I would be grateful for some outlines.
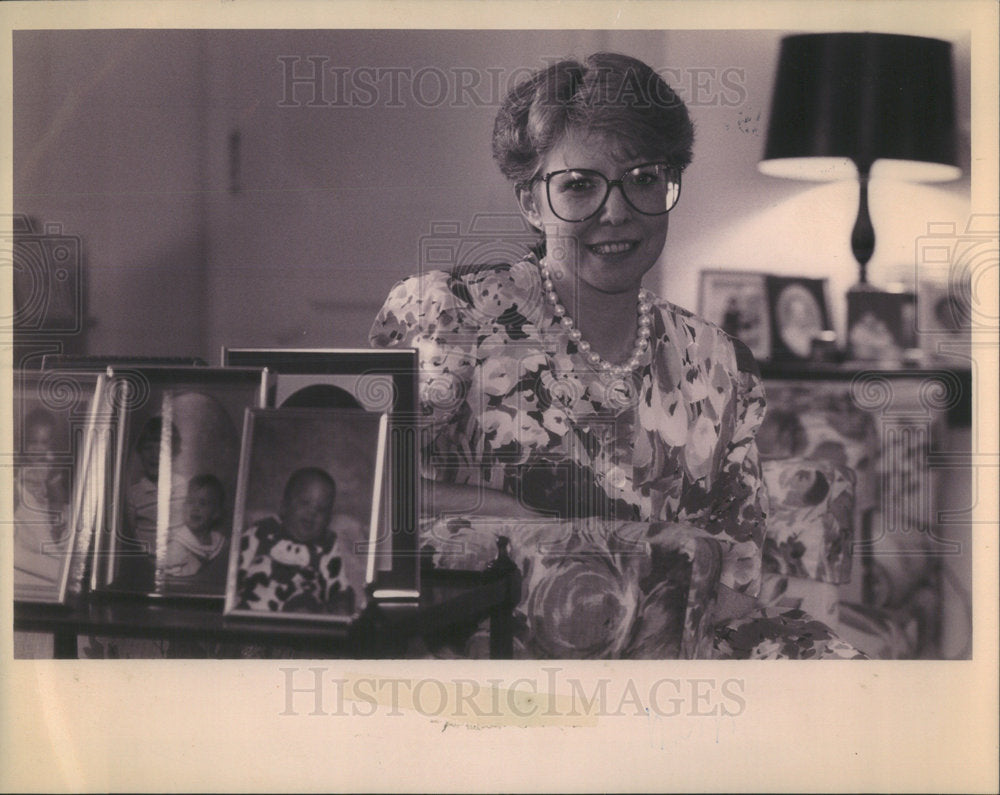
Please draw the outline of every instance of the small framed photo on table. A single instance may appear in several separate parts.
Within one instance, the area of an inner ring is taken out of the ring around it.
[[[66,602],[76,552],[78,524],[83,513],[85,466],[88,459],[88,424],[91,419],[100,375],[94,372],[44,371],[14,371],[13,376],[13,452],[9,460],[13,470],[13,593],[16,601],[58,603]]]
[[[822,278],[805,278],[769,275],[767,279],[767,291],[771,312],[772,359],[776,361],[805,361],[813,357],[813,341],[831,330],[830,313],[827,297],[827,280]]]
[[[243,349],[223,348],[222,357],[223,366],[266,367],[274,378],[267,406],[289,408],[361,409],[376,415],[387,413],[389,440],[384,471],[382,504],[384,508],[377,534],[375,556],[370,559],[373,596],[379,600],[411,602],[419,598],[418,511],[419,478],[417,424],[418,358],[415,349]]]
[[[862,361],[880,361],[890,363],[902,362],[905,353],[917,348],[917,334],[916,299],[913,293],[900,290],[893,292],[871,289],[867,290],[851,290],[847,295],[848,321],[848,355],[850,359]]]
[[[701,272],[698,303],[699,313],[703,318],[717,325],[730,335],[741,340],[751,351],[756,359],[765,361],[771,358],[771,320],[765,274],[756,272],[724,270],[706,270]]]
[[[383,473],[387,440],[388,416],[355,409],[252,409],[246,412],[225,608],[226,615],[327,621],[349,623],[365,608],[375,536],[380,525]]]
[[[108,369],[108,397],[116,413],[110,523],[98,534],[92,588],[157,596],[223,598],[225,588],[244,410],[264,405],[268,379],[267,371],[255,368],[161,367],[125,367]]]

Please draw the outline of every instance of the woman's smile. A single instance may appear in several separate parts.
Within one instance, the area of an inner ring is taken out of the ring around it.
[[[624,240],[622,241],[612,241],[593,243],[586,246],[591,252],[599,256],[613,256],[628,253],[636,249],[639,244],[637,240]]]
[[[604,294],[637,291],[645,274],[654,266],[665,245],[669,214],[649,215],[638,212],[626,200],[620,185],[612,186],[600,210],[583,221],[565,221],[554,213],[547,197],[545,181],[540,180],[535,183],[525,209],[528,220],[545,232],[547,259],[554,273],[562,271],[575,282],[574,288],[585,287]],[[542,174],[567,169],[592,170],[614,179],[649,158],[626,151],[623,142],[605,134],[581,132],[571,129],[547,154],[540,170]]]

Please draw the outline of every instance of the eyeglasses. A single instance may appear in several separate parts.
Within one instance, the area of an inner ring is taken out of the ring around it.
[[[562,220],[569,222],[581,222],[597,214],[604,206],[613,187],[618,186],[627,204],[641,214],[654,216],[667,213],[675,206],[679,198],[681,187],[681,170],[664,162],[653,162],[639,165],[626,170],[619,179],[610,180],[599,171],[587,169],[567,169],[550,172],[538,178],[545,181],[548,203],[553,213]]]

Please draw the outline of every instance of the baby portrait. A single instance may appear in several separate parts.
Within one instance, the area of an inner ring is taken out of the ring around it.
[[[16,374],[13,407],[13,462],[11,502],[13,526],[13,582],[15,599],[42,602],[62,601],[66,593],[67,579],[75,532],[74,511],[74,493],[82,456],[84,428],[96,378],[90,374],[62,373],[45,377],[22,372]]]
[[[55,413],[39,405],[29,411],[23,422],[24,434],[21,447],[23,453],[14,472],[14,591],[59,590],[69,549],[67,541],[70,533],[70,487],[68,469],[57,462],[57,451],[61,446],[58,438],[66,433]]]
[[[167,545],[165,568],[168,578],[182,578],[191,582],[217,582],[224,584],[226,569],[224,552],[229,533],[226,524],[226,491],[220,479],[212,474],[195,475],[188,483],[184,504],[184,524],[178,528],[172,528]]]
[[[111,557],[105,584],[115,589],[148,594],[221,598],[224,592],[240,444],[240,424],[244,408],[261,404],[261,372],[235,371],[228,373],[206,368],[189,371],[149,368],[142,372],[149,384],[149,396],[139,405],[125,405],[120,421],[122,439],[116,478],[118,498]]]
[[[352,409],[338,410],[284,408],[247,412],[235,524],[241,531],[231,550],[226,613],[350,621],[364,606],[368,542],[380,518],[378,502],[382,451],[385,441],[385,422],[381,415]]]

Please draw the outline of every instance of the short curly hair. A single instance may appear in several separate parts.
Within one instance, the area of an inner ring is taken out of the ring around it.
[[[568,59],[539,70],[513,88],[505,98],[495,120],[492,144],[493,156],[503,174],[518,187],[525,187],[536,177],[542,160],[570,129],[609,134],[621,140],[631,154],[663,159],[682,170],[691,162],[694,128],[685,104],[663,79],[644,62],[626,55],[602,52],[591,55],[582,62]]]

